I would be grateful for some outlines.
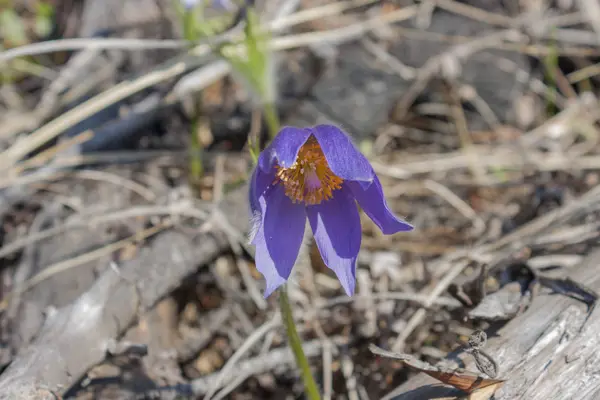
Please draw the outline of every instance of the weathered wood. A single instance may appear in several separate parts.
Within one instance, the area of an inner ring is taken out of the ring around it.
[[[35,341],[21,352],[0,378],[0,399],[55,399],[53,392],[59,394],[73,384],[90,368],[103,360],[111,344],[141,313],[153,307],[156,302],[167,295],[200,266],[209,262],[230,245],[224,235],[216,230],[201,234],[195,237],[174,231],[164,232],[151,239],[135,258],[122,264],[118,272],[111,268],[106,269],[88,291],[83,294],[73,303],[59,309],[47,318]],[[226,215],[232,227],[244,232],[248,224],[246,198],[247,187],[242,187],[229,195],[219,209]]]
[[[499,368],[499,379],[506,379],[504,385],[495,395],[496,400],[522,399],[535,400],[564,400],[568,399],[593,400],[600,398],[600,382],[597,378],[597,372],[600,368],[600,354],[597,350],[600,345],[600,310],[594,308],[586,322],[588,314],[586,305],[570,298],[544,291],[535,297],[529,309],[503,326],[495,335],[491,335],[484,350],[495,359]],[[445,386],[424,374],[419,374],[386,396],[386,400],[422,400],[457,395],[458,391]],[[600,250],[596,250],[585,257],[583,261],[567,275],[573,279],[584,284],[592,290],[600,291],[600,275],[597,270],[600,259]],[[451,356],[464,361],[466,368],[473,371],[477,371],[472,357],[462,352]]]

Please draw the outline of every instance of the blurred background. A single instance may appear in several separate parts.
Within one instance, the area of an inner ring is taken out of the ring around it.
[[[595,280],[564,279],[590,252],[598,238],[600,156],[597,97],[600,72],[600,4],[595,0],[330,0],[258,0],[252,4],[201,2],[186,11],[187,2],[159,0],[0,0],[0,368],[0,398],[35,398],[53,395],[79,399],[302,399],[302,389],[273,297],[262,299],[263,282],[246,245],[248,222],[246,183],[252,168],[251,143],[266,143],[271,115],[263,111],[269,104],[283,125],[307,126],[330,122],[343,128],[373,163],[392,210],[417,228],[412,232],[384,237],[368,218],[363,218],[363,239],[357,274],[357,296],[348,298],[309,240],[301,254],[290,289],[300,334],[325,399],[381,399],[417,374],[401,361],[375,356],[367,349],[370,343],[434,364],[463,349],[475,328],[513,344],[530,308],[536,290],[558,292],[592,305]],[[257,27],[269,32],[250,72],[226,54],[227,44],[244,39],[250,8],[258,18]],[[503,363],[506,380],[522,353]],[[526,383],[522,381],[499,398],[525,392]],[[250,77],[258,69],[263,79],[258,87]]]

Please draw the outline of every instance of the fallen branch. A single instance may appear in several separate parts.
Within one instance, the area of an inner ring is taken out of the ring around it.
[[[60,309],[49,315],[36,340],[21,352],[0,377],[0,399],[28,398],[33,399],[56,399],[55,395],[64,392],[90,368],[104,359],[108,346],[142,313],[148,310],[158,301],[178,286],[185,277],[195,272],[198,267],[209,262],[230,245],[230,240],[217,227],[213,231],[203,233],[194,238],[172,231],[159,234],[140,250],[138,257],[123,263],[119,268],[107,268],[90,289],[79,297],[74,303]],[[242,187],[229,195],[219,207],[221,213],[228,216],[230,225],[227,230],[237,229],[243,232],[247,227],[246,187]]]
[[[495,400],[523,398],[531,400],[555,400],[571,398],[582,400],[597,399],[600,394],[600,384],[594,372],[600,367],[600,359],[596,354],[596,350],[600,344],[600,316],[595,308],[588,311],[582,302],[557,294],[544,293],[535,297],[532,304],[526,312],[515,318],[498,330],[497,335],[489,339],[485,349],[486,353],[493,357],[499,369],[498,377],[506,382],[495,394]],[[438,381],[424,374],[419,374],[402,385],[384,398],[388,400],[418,400],[457,396],[456,390],[450,387],[441,387]],[[597,272],[598,259],[600,250],[595,250],[584,258],[580,264],[570,272],[569,277],[578,282],[585,282],[586,286],[595,291],[600,290],[600,276]],[[465,363],[465,368],[475,370],[474,359],[463,351],[455,355]]]

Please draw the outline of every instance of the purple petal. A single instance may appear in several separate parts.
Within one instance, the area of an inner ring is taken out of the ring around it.
[[[181,0],[181,2],[184,6],[185,9],[188,10],[196,6],[199,2],[199,0]]]
[[[365,188],[358,182],[346,182],[347,187],[349,187],[357,201],[363,210],[381,230],[385,234],[393,234],[402,231],[409,231],[413,230],[413,226],[397,218],[389,208],[385,200],[383,190],[380,181],[375,175],[373,181],[369,188]]]
[[[252,175],[250,182],[249,193],[249,201],[253,217],[257,212],[260,213],[260,206],[259,199],[265,192],[275,179],[275,170],[272,168],[271,173],[267,173],[263,172],[260,168],[255,168]]]
[[[221,9],[231,11],[235,10],[235,6],[231,0],[213,0],[211,3],[212,6],[217,9]],[[199,4],[201,0],[180,0],[184,6],[186,10],[193,8]]]
[[[336,192],[333,198],[320,204],[306,207],[306,211],[314,234],[315,240],[325,264],[334,271],[348,296],[353,295],[355,287],[356,262],[361,242],[361,232],[360,219],[356,204],[352,196],[343,188]]]
[[[213,0],[212,3],[213,7],[217,9],[221,9],[231,11],[235,10],[235,5],[233,4],[231,0]]]
[[[259,155],[258,164],[264,172],[269,172],[273,167],[275,163],[284,168],[289,168],[294,163],[301,148],[311,135],[311,130],[293,127],[284,127],[277,135],[265,150]]]
[[[257,269],[265,277],[266,285],[264,296],[267,297],[276,289],[288,279],[297,258],[304,233],[306,218],[304,207],[299,204],[293,204],[289,198],[285,195],[283,186],[273,185],[259,199],[261,211],[261,220],[252,242],[256,246],[255,259]]]
[[[313,133],[320,145],[326,158],[330,168],[335,175],[345,180],[370,182],[373,178],[374,172],[368,160],[354,145],[347,134],[338,128],[332,125],[319,125],[312,128]]]
[[[265,173],[259,168],[255,168],[250,181],[249,190],[250,220],[250,228],[248,237],[250,243],[253,243],[255,237],[262,223],[262,210],[260,202],[260,199],[270,187],[275,178],[274,168],[270,174]]]

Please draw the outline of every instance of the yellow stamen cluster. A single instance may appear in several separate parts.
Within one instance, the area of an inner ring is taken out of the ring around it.
[[[307,205],[313,205],[318,204],[325,200],[332,198],[334,191],[340,189],[343,182],[343,179],[335,175],[330,169],[322,150],[315,138],[311,136],[301,148],[295,163],[290,168],[282,168],[277,165],[277,170],[275,183],[280,183],[284,186],[286,195],[295,203],[303,203]]]

